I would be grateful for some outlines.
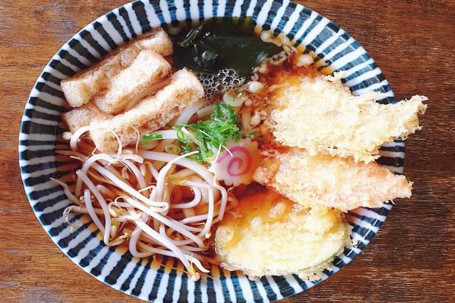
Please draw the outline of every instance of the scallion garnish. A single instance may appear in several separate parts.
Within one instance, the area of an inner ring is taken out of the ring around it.
[[[168,145],[166,145],[164,149],[165,151],[165,152],[173,154],[180,154],[181,150],[181,148],[179,146],[172,144]]]
[[[228,140],[232,140],[236,142],[242,138],[242,135],[239,126],[237,125],[238,117],[230,105],[219,103],[215,105],[214,111],[209,120],[202,121],[192,124],[181,124],[176,126],[178,140],[183,152],[187,153],[193,151],[197,150],[200,152],[194,156],[197,161],[202,162],[210,162],[214,160],[215,156],[220,149],[225,148],[226,143]]]
[[[250,131],[249,133],[248,131],[247,137],[251,138],[255,138],[255,137],[257,133],[257,131]]]
[[[155,140],[159,140],[163,138],[163,135],[161,134],[144,134],[142,137],[143,144],[144,143],[148,143]]]

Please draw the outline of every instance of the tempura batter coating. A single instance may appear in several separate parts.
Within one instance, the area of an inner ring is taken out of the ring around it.
[[[277,81],[276,87],[271,94],[269,102],[272,108],[271,115],[271,121],[274,126],[273,133],[277,141],[285,146],[304,148],[312,155],[323,153],[343,157],[352,157],[357,161],[370,162],[379,157],[378,152],[379,147],[398,138],[405,138],[419,129],[418,113],[423,114],[426,108],[423,102],[428,98],[421,96],[414,96],[410,100],[386,105],[373,101],[381,97],[379,93],[370,92],[357,96],[352,95],[348,88],[342,84],[339,76],[334,77],[324,76],[315,77],[295,74],[283,74]]]
[[[395,175],[387,169],[374,162],[368,164],[361,162],[357,163],[353,160],[325,155],[311,156],[305,151],[297,149],[291,149],[287,152],[279,154],[275,157],[268,157],[263,159],[253,178],[260,183],[272,187],[291,200],[306,206],[322,205],[336,208],[342,211],[348,211],[360,207],[377,207],[390,200],[397,198],[406,198],[411,196],[412,183],[407,181],[405,176]]]
[[[285,198],[270,189],[263,192],[245,197],[239,203],[222,221],[216,232],[216,250],[222,262],[222,266],[230,270],[241,270],[247,275],[257,277],[265,275],[276,275],[299,274],[305,277],[311,274],[322,271],[345,246],[350,243],[350,227],[344,220],[339,211],[323,207],[306,208]]]

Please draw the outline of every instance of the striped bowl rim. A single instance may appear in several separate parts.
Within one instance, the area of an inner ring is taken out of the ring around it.
[[[349,213],[349,220],[353,228],[353,239],[358,243],[347,246],[324,272],[321,279],[311,282],[300,279],[297,275],[281,276],[268,276],[251,281],[241,273],[226,271],[214,266],[210,274],[214,279],[204,277],[198,282],[191,281],[176,260],[164,257],[160,263],[155,260],[134,258],[125,250],[105,246],[92,222],[86,216],[76,216],[71,220],[77,227],[73,230],[62,219],[63,210],[72,203],[65,197],[61,188],[50,182],[50,177],[61,178],[71,173],[55,155],[56,147],[65,143],[56,138],[64,130],[60,114],[66,110],[60,81],[93,64],[120,45],[153,28],[182,21],[202,20],[213,17],[250,17],[265,30],[272,30],[276,34],[284,33],[297,46],[304,47],[304,53],[313,52],[321,69],[328,68],[335,71],[346,71],[342,80],[355,95],[374,90],[383,93],[384,99],[378,102],[395,102],[392,90],[378,66],[365,50],[347,33],[328,19],[306,7],[289,1],[238,0],[232,1],[163,0],[159,1],[136,1],[119,7],[98,18],[75,35],[52,57],[35,84],[24,110],[19,137],[19,161],[24,188],[34,213],[49,236],[70,259],[94,277],[116,289],[144,300],[159,302],[267,302],[281,299],[304,291],[323,281],[346,265],[363,250],[382,225],[391,208],[391,203],[375,209],[361,208]],[[403,172],[404,141],[396,141],[381,147],[379,162],[399,175]]]

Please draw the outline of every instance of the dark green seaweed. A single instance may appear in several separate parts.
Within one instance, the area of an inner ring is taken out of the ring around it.
[[[267,43],[255,36],[253,30],[254,26],[251,20],[245,19],[241,20],[237,19],[213,19],[202,22],[198,27],[183,31],[174,38],[175,49],[174,54],[174,61],[178,68],[186,67],[191,69],[196,72],[205,73],[213,73],[225,69],[233,69],[241,77],[247,77],[251,72],[253,68],[257,66],[267,58],[281,52],[281,48],[271,43]]]

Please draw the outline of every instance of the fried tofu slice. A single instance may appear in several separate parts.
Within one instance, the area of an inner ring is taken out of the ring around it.
[[[168,85],[158,91],[155,95],[147,97],[142,100],[135,106],[131,109],[121,114],[119,114],[109,119],[95,120],[90,124],[91,128],[90,135],[99,151],[109,153],[117,151],[119,146],[113,132],[117,134],[122,142],[122,146],[126,146],[138,140],[138,133],[149,132],[156,130],[164,126],[170,121],[181,113],[185,107],[190,105],[201,99],[204,95],[203,86],[192,72],[186,69],[183,69],[173,74]]]
[[[109,118],[110,116],[106,114],[99,110],[97,106],[91,103],[82,106],[78,108],[75,108],[66,113],[62,115],[63,121],[68,125],[69,131],[73,133],[77,131],[81,127],[87,126],[95,119],[101,120]]]
[[[379,207],[385,202],[397,198],[406,198],[411,197],[412,183],[407,181],[405,176],[395,175],[386,168],[381,166],[375,162],[365,163],[361,162],[357,163],[353,159],[335,157],[327,155],[311,156],[308,152],[297,149],[289,149],[291,150],[272,157],[267,157],[263,159],[253,177],[258,183],[272,187],[286,197],[305,206],[321,205],[336,208],[344,212],[360,207]]]
[[[83,71],[70,78],[63,79],[61,82],[61,87],[70,106],[75,107],[79,107],[86,104],[96,96],[101,93],[109,87],[112,79],[131,64],[137,57],[141,51],[146,49],[151,50],[162,56],[168,56],[172,54],[173,50],[172,42],[168,35],[160,28],[151,31],[139,39],[132,42],[120,48],[110,56],[106,58],[91,68]]]
[[[215,240],[216,251],[222,262],[222,266],[229,270],[242,270],[247,276],[258,277],[266,275],[276,275],[299,274],[304,278],[311,274],[320,272],[328,266],[335,256],[339,254],[350,241],[351,227],[345,221],[342,214],[336,210],[319,206],[308,208],[287,199],[270,189],[242,198],[239,203],[232,211],[228,212],[216,231]]]
[[[160,88],[165,79],[169,74],[171,70],[171,66],[162,56],[151,50],[142,50],[129,67],[123,70],[111,80],[109,89],[105,93],[94,98],[96,104],[104,113],[114,114],[124,110],[127,106],[132,107],[138,101],[144,97],[153,93]]]
[[[381,104],[374,101],[382,96],[378,93],[371,92],[356,96],[352,95],[348,88],[342,84],[340,74],[334,77],[328,76],[313,77],[286,73],[278,79],[269,101],[271,108],[271,121],[273,125],[273,133],[278,143],[288,146],[306,149],[312,156],[320,153],[344,157],[352,157],[357,161],[370,162],[378,158],[379,147],[398,138],[404,139],[409,135],[420,129],[419,125],[418,114],[423,114],[427,106],[422,102],[428,99],[423,96],[415,96],[407,101],[402,101],[395,104]]]

